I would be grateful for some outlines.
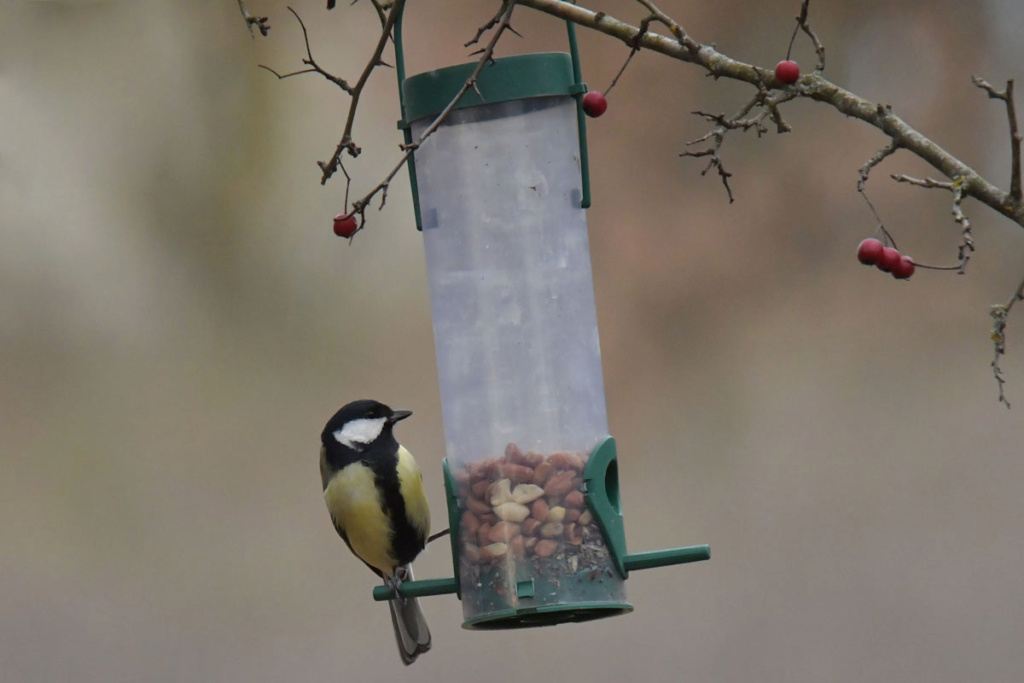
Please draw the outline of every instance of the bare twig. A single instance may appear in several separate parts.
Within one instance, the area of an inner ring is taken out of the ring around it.
[[[652,15],[641,21],[640,28],[640,33],[634,38],[630,47],[630,51],[624,63],[607,88],[604,92],[605,96],[609,94],[615,86],[635,55],[640,49],[640,40],[642,35],[648,31],[649,24],[656,18]]]
[[[802,0],[800,13],[796,19],[797,23],[797,28],[807,34],[814,46],[817,57],[817,63],[814,71],[820,74],[825,69],[825,48],[811,28],[808,22],[809,6],[810,0]],[[790,42],[791,47],[797,31],[795,30]],[[789,51],[787,51],[787,60],[789,57]]]
[[[768,128],[764,125],[765,118],[771,118],[775,125],[778,133],[790,132],[791,128],[783,119],[777,105],[792,99],[797,96],[790,92],[783,92],[774,98],[765,87],[759,87],[758,91],[733,117],[727,117],[723,114],[712,114],[698,110],[692,113],[716,124],[714,128],[700,137],[686,142],[687,147],[710,140],[714,141],[706,149],[695,151],[684,151],[678,155],[682,157],[710,157],[709,163],[700,174],[705,175],[713,168],[717,169],[727,193],[730,204],[734,199],[728,180],[733,175],[724,168],[719,152],[728,131],[733,130],[746,131],[753,128],[759,138],[768,132]],[[762,111],[754,117],[744,118],[756,107],[761,107]]]
[[[958,258],[959,266],[947,269],[955,269],[960,274],[964,274],[968,262],[975,249],[970,220],[962,210],[962,203],[965,196],[963,178],[957,178],[950,182],[936,180],[929,177],[921,179],[901,174],[894,174],[890,177],[897,182],[909,184],[928,189],[941,189],[951,192],[953,200],[952,214],[956,223],[961,226],[961,242],[958,248]]]
[[[648,24],[652,19],[665,26],[675,38],[679,46],[693,53],[699,51],[702,46],[691,38],[681,26],[674,20],[657,7],[651,0],[637,0],[637,2],[646,8],[650,13]],[[639,31],[633,38],[634,43],[633,47],[640,48],[640,40],[643,35],[647,33],[647,26],[644,26],[642,31]]]
[[[810,0],[803,0],[800,15],[796,18],[797,24],[794,28],[787,48],[786,56],[786,60],[791,59],[791,51],[802,22],[806,17]]]
[[[271,68],[262,64],[258,66],[272,73],[280,79],[283,79],[298,75],[309,73],[319,73],[326,79],[339,87],[348,94],[353,95],[353,89],[345,80],[335,76],[322,68],[315,60],[312,55],[307,28],[299,15],[291,6],[287,8],[297,20],[302,30],[307,54],[307,58],[303,59],[301,62],[309,68],[288,73],[282,74]]]
[[[961,242],[958,248],[959,274],[964,274],[967,264],[972,254],[975,250],[970,221],[962,210],[961,206],[964,196],[962,183],[955,182],[953,191],[953,205],[952,212],[954,219],[961,227]]]
[[[943,189],[948,191],[952,191],[954,186],[954,182],[940,181],[936,180],[929,177],[924,179],[920,179],[902,174],[892,174],[890,177],[897,182],[910,184],[924,188],[933,189]]]
[[[351,100],[342,137],[330,159],[326,162],[322,161],[317,162],[322,172],[321,182],[323,186],[333,175],[338,170],[342,154],[346,152],[353,157],[357,157],[361,152],[360,146],[356,145],[352,137],[352,132],[359,103],[363,90],[373,71],[384,63],[381,58],[384,50],[390,39],[394,25],[404,8],[405,0],[394,0],[383,26],[377,44],[371,57],[364,68],[355,86],[351,88]]]
[[[621,77],[635,55],[640,51],[642,38],[648,31],[651,23],[658,22],[666,26],[677,38],[681,44],[689,39],[684,30],[651,2],[647,0],[636,0],[642,5],[649,10],[650,14],[641,20],[637,34],[627,42],[630,48],[630,52],[621,68],[605,91],[605,95],[609,94]]]
[[[762,123],[768,112],[764,111],[752,118],[747,119],[733,118],[728,118],[723,114],[712,114],[701,111],[694,111],[693,114],[704,118],[710,122],[717,123],[719,127],[729,130],[737,130],[746,131],[753,127],[759,137],[769,131]],[[712,132],[693,142],[698,142],[712,136]]]
[[[620,69],[607,88],[604,93],[607,96],[615,86],[634,56],[640,49],[636,47],[632,47],[625,61]]]
[[[1010,196],[1015,202],[1020,203],[1022,198],[1021,162],[1021,148],[1022,136],[1019,131],[1013,94],[1014,83],[1012,79],[1007,81],[1006,89],[1000,92],[983,79],[975,75],[971,81],[978,87],[985,90],[991,98],[1003,100],[1006,107],[1011,139],[1012,165],[1011,172],[1011,185]]]
[[[894,154],[900,148],[895,142],[891,142],[873,155],[859,170],[859,178],[857,184],[857,191],[862,197],[867,204],[876,221],[876,230],[880,230],[891,244],[895,247],[895,243],[891,236],[885,228],[882,220],[879,214],[867,195],[866,190],[866,183],[869,177],[871,170],[881,163],[885,159]]]
[[[1024,300],[1024,281],[1022,281],[1007,303],[994,305],[990,308],[990,315],[993,319],[991,338],[994,344],[994,355],[991,365],[994,377],[997,382],[999,393],[999,401],[1009,409],[1011,405],[1005,396],[1004,389],[1005,380],[1000,365],[1001,356],[1005,354],[1005,329],[1007,325],[1009,314],[1016,302]]]
[[[478,28],[473,38],[466,42],[463,47],[469,47],[478,43],[483,35],[500,23],[507,9],[507,2],[503,0],[502,5],[492,18],[488,20],[485,24]]]
[[[725,188],[729,202],[733,203],[734,199],[728,179],[733,175],[724,168],[719,152],[728,131],[738,129],[744,131],[754,127],[759,137],[767,131],[762,122],[768,112],[764,111],[759,115],[751,119],[743,119],[763,99],[760,91],[756,96],[746,103],[734,116],[726,118],[724,114],[716,115],[700,111],[692,113],[718,125],[704,135],[686,143],[687,147],[712,139],[713,143],[707,148],[697,151],[684,151],[678,155],[682,157],[710,157],[709,163],[701,173],[702,176],[707,174],[712,168],[716,168]]]
[[[778,105],[795,99],[798,95],[795,91],[785,91],[771,96],[763,87],[759,85],[759,89],[763,98],[762,105],[768,110],[769,116],[776,126],[776,132],[780,134],[791,132],[792,128],[782,117]]]

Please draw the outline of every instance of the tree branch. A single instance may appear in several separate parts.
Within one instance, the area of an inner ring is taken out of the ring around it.
[[[360,98],[366,83],[374,69],[383,64],[381,57],[386,46],[391,37],[392,30],[397,19],[401,14],[404,8],[405,0],[395,0],[381,29],[381,33],[371,59],[367,63],[356,84],[351,90],[351,101],[342,137],[332,157],[327,162],[317,161],[322,173],[321,182],[323,186],[327,181],[338,169],[343,152],[347,151],[353,158],[361,154],[361,149],[355,144],[352,138],[352,131]],[[374,6],[380,11],[380,7],[375,2]]]
[[[891,107],[873,103],[850,92],[827,80],[817,73],[804,75],[798,84],[786,87],[797,95],[828,105],[847,116],[858,119],[880,130],[900,147],[916,155],[950,178],[962,178],[963,191],[1024,228],[1024,202],[994,185],[969,166],[917,131],[892,111]],[[680,30],[681,36],[670,37],[650,31],[641,32],[639,28],[602,12],[597,12],[559,0],[520,0],[520,4],[616,38],[631,46],[636,38],[641,48],[660,53],[678,60],[699,65],[715,78],[727,78],[777,90],[783,87],[769,70],[733,59],[709,46],[698,42]]]

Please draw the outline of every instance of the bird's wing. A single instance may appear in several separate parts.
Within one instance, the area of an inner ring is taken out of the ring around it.
[[[400,489],[405,505],[407,519],[415,531],[420,549],[425,546],[430,530],[430,511],[423,484],[422,475],[412,455],[403,446],[399,446],[397,469]]]

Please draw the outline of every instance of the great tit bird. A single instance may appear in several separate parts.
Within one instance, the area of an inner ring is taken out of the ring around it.
[[[395,410],[374,400],[358,400],[344,406],[328,421],[322,433],[320,465],[325,501],[335,528],[352,552],[389,585],[399,589],[402,581],[413,579],[410,564],[425,546],[429,536],[430,514],[420,472],[412,455],[393,436],[393,424],[410,416],[411,411]],[[402,661],[407,665],[431,648],[431,636],[416,599],[399,596],[389,602],[394,629]]]

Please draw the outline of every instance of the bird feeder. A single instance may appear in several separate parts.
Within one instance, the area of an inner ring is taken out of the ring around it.
[[[708,545],[628,555],[620,505],[616,447],[608,428],[585,209],[590,205],[584,118],[580,101],[587,88],[581,81],[573,27],[569,24],[570,52],[521,55],[493,60],[425,145],[416,150],[409,166],[417,220],[425,245],[447,456],[444,464],[454,578],[405,582],[402,594],[417,596],[454,592],[462,599],[465,629],[527,627],[593,619],[630,612],[624,585],[629,570],[709,559]],[[417,140],[458,93],[477,64],[459,65],[404,78],[400,22],[396,27],[397,59],[406,143]],[[382,585],[374,593],[377,600],[392,596],[392,589]]]

